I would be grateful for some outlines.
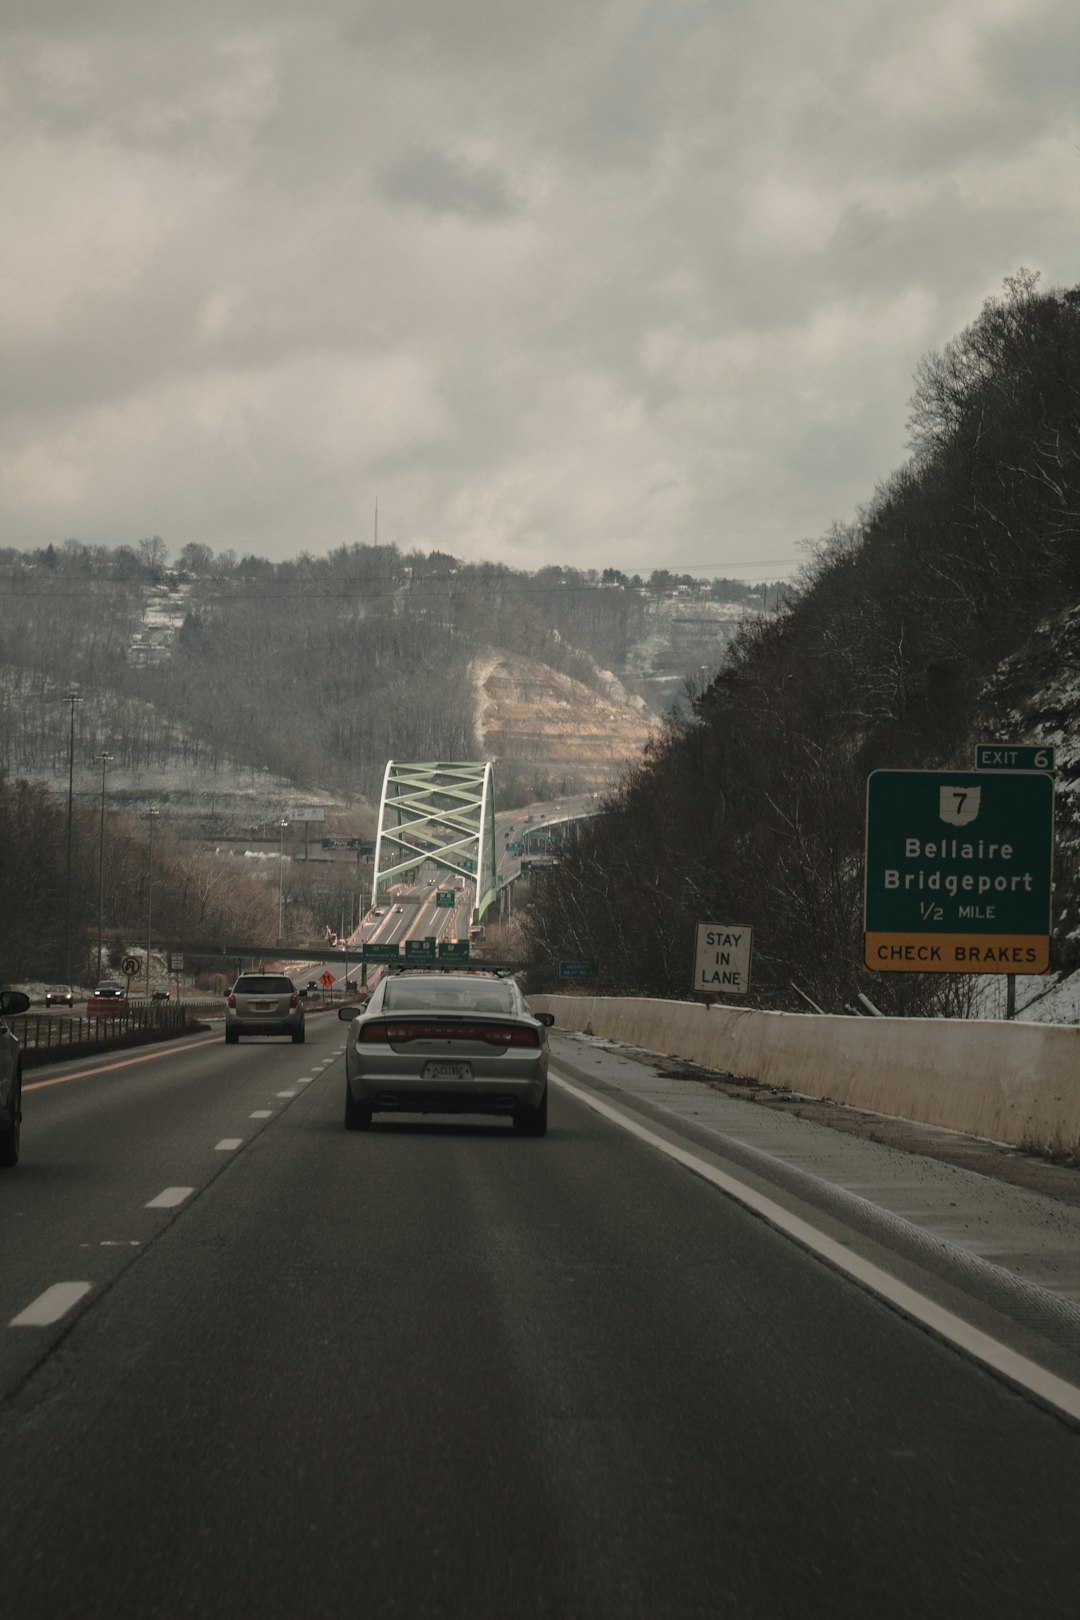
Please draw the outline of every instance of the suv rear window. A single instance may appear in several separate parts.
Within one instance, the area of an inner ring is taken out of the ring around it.
[[[292,981],[288,977],[279,975],[269,975],[257,976],[240,977],[233,986],[233,993],[244,994],[292,993],[294,987]]]

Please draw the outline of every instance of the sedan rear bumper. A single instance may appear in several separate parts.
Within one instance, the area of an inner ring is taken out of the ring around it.
[[[419,1076],[349,1074],[348,1083],[354,1102],[378,1112],[476,1113],[511,1115],[517,1107],[536,1108],[542,1103],[547,1084],[546,1074],[524,1077],[483,1077],[463,1083],[459,1080],[435,1081]]]

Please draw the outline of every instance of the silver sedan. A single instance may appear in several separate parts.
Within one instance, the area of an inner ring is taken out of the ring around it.
[[[352,1130],[369,1129],[375,1112],[502,1115],[522,1134],[543,1136],[547,1128],[548,1058],[547,1027],[555,1021],[550,1014],[533,1015],[514,981],[491,972],[418,970],[393,973],[382,980],[364,1008],[342,1007],[338,1016],[352,1024],[346,1054],[345,1126]]]

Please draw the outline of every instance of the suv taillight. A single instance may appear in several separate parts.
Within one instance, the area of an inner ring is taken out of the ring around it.
[[[237,1005],[235,994],[230,993],[227,998],[227,1006],[232,1009],[235,1009]]]
[[[299,1003],[299,999],[298,995],[295,991],[290,998],[290,1009],[294,1009],[298,1007]]]

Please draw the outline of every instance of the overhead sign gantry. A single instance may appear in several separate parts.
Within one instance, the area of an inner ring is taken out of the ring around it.
[[[479,923],[496,897],[495,811],[492,762],[407,762],[390,760],[386,767],[379,813],[373,893],[377,896],[381,888],[414,875],[426,861],[475,885],[474,923]]]

